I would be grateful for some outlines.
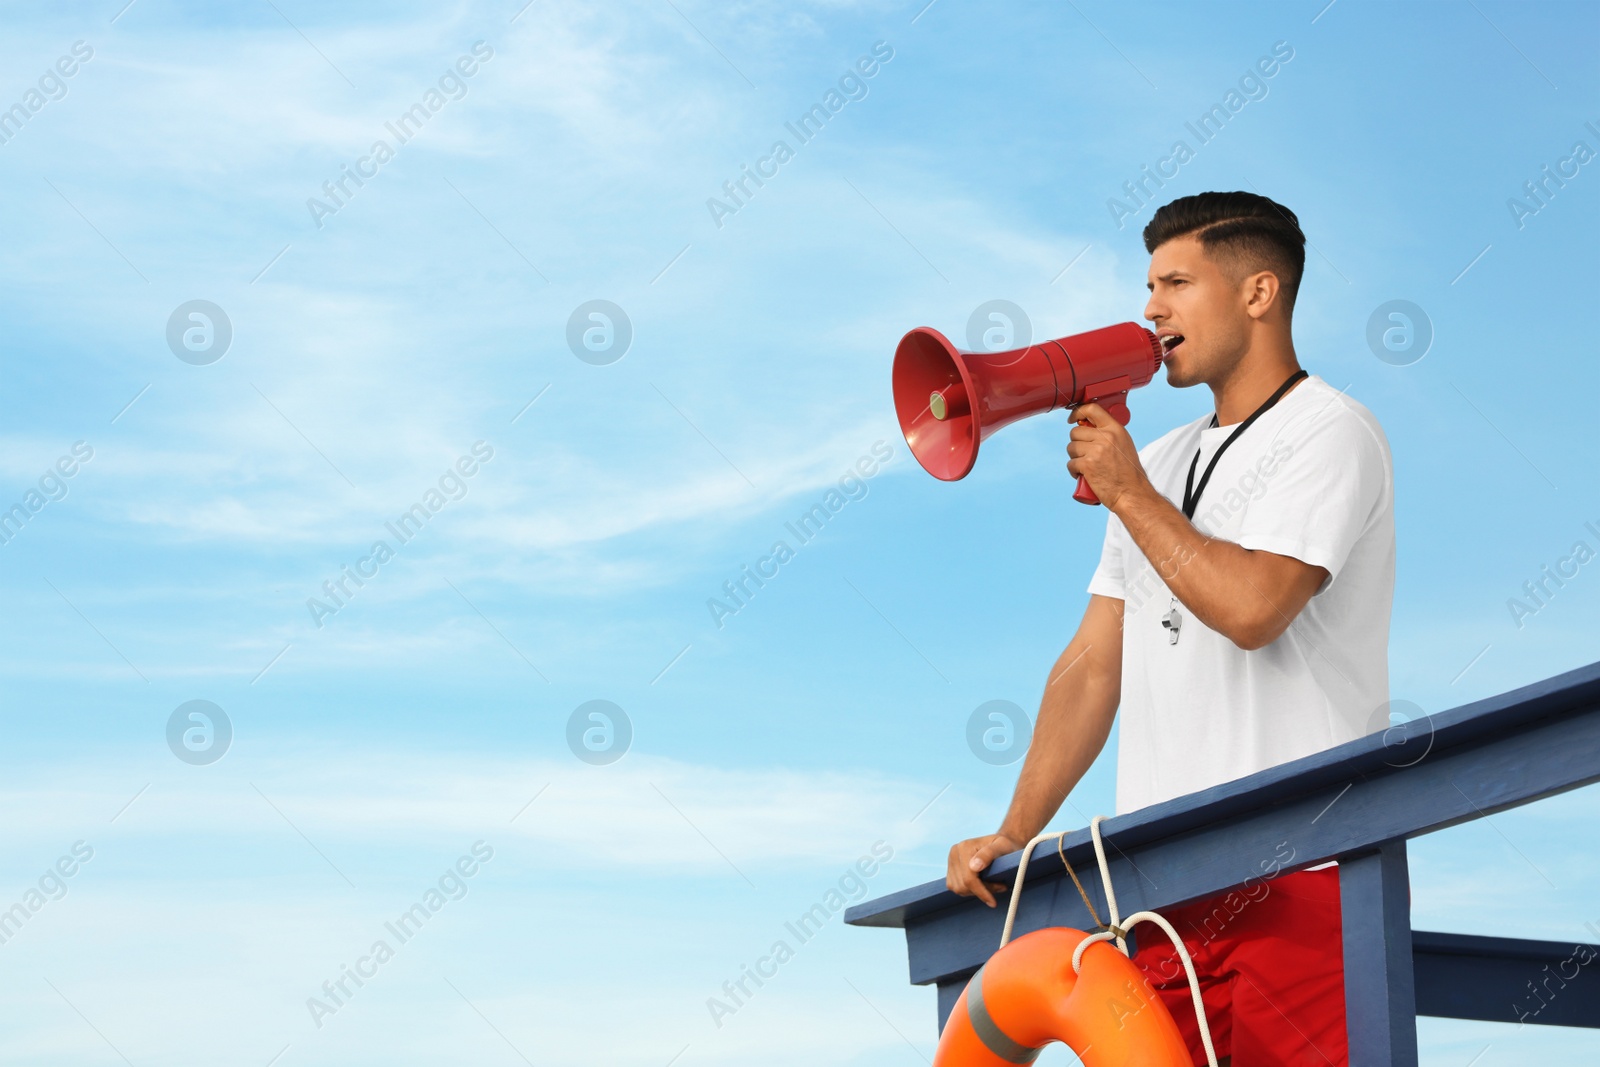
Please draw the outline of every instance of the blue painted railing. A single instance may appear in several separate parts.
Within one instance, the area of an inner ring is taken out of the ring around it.
[[[1277,874],[1337,860],[1341,887],[1349,1061],[1362,1067],[1416,1067],[1416,1015],[1600,1028],[1600,966],[1584,966],[1600,957],[1600,946],[1411,930],[1406,840],[1600,780],[1600,662],[1519,689],[1414,721],[1225,784],[1105,820],[1101,827],[1122,914],[1169,907],[1261,881],[1263,865],[1291,844],[1294,859]],[[967,980],[997,947],[1005,912],[950,893],[939,880],[858,904],[845,913],[851,925],[905,928],[911,982],[938,986],[938,1021],[941,1028]],[[1095,927],[1053,848],[1039,848],[1031,861],[1015,932],[1052,926]],[[1067,835],[1063,850],[1075,870],[1098,870],[1087,828]],[[1021,856],[1015,852],[992,863],[985,878],[1010,884]],[[1098,878],[1084,878],[1084,886],[1105,915]]]

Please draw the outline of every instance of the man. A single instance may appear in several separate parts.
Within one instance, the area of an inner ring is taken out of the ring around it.
[[[1150,296],[1145,312],[1162,341],[1169,385],[1210,387],[1216,410],[1136,450],[1128,433],[1095,403],[1075,409],[1067,470],[1085,478],[1109,512],[1103,549],[1081,625],[1049,675],[1029,751],[999,832],[957,843],[949,853],[947,885],[992,906],[1005,887],[980,877],[994,858],[1017,850],[1044,828],[1100,751],[1121,705],[1115,810],[1121,814],[1231,780],[1360,737],[1388,698],[1387,646],[1395,556],[1391,459],[1383,431],[1368,409],[1299,367],[1291,336],[1291,314],[1303,270],[1305,239],[1294,213],[1257,194],[1212,192],[1181,198],[1159,209],[1145,230]],[[1236,915],[1205,900],[1166,910],[1195,958],[1218,1056],[1244,1066],[1346,1063],[1337,868],[1327,865],[1278,877]],[[1146,937],[1136,958],[1185,1032],[1198,1065],[1205,1062],[1184,973],[1166,939]]]

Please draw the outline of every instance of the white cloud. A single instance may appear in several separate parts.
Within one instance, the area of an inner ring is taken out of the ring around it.
[[[484,837],[548,848],[576,864],[735,876],[728,863],[752,873],[783,864],[848,862],[875,838],[907,850],[923,842],[937,818],[910,822],[938,791],[938,783],[906,781],[867,772],[804,772],[781,768],[729,769],[634,753],[607,767],[590,767],[577,761],[367,749],[357,756],[332,750],[304,750],[291,759],[230,753],[212,774],[163,772],[116,823],[114,835],[148,841],[211,834],[273,841],[288,831],[272,804],[331,851],[397,848],[414,839],[453,841]],[[124,773],[92,774],[83,763],[69,770],[40,768],[14,776],[0,799],[0,817],[11,818],[37,843],[68,842],[124,805],[140,784]],[[953,792],[940,800],[947,807],[956,801]]]

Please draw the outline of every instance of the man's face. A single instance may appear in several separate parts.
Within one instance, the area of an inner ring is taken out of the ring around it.
[[[1185,236],[1162,243],[1152,254],[1147,281],[1151,294],[1144,313],[1167,348],[1164,359],[1169,385],[1180,387],[1219,382],[1233,369],[1248,348],[1251,319],[1245,310],[1243,285],[1226,276],[1194,236]]]

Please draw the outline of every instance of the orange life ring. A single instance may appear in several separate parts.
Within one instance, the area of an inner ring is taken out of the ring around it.
[[[1087,1067],[1192,1067],[1192,1056],[1173,1018],[1137,966],[1109,943],[1093,943],[1083,953],[1080,973],[1073,973],[1073,952],[1087,934],[1069,927],[1040,929],[1009,942],[973,975],[948,1019],[936,1051],[933,1067],[1000,1067],[1031,1063],[1051,1041],[1064,1041]]]

